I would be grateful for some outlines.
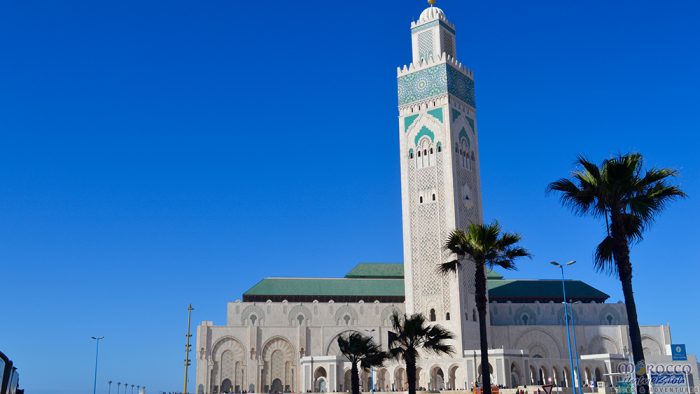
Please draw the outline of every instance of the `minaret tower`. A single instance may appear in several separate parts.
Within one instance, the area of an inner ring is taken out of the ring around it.
[[[406,297],[406,308],[409,313],[423,313],[427,318],[447,327],[457,335],[456,346],[460,356],[465,349],[477,349],[479,336],[474,303],[474,267],[467,262],[457,275],[442,276],[438,271],[438,266],[454,257],[444,251],[443,246],[450,232],[456,228],[465,228],[471,223],[481,223],[482,217],[473,73],[456,60],[455,26],[447,20],[443,11],[435,6],[423,10],[418,21],[411,23],[413,62],[398,70],[399,120]]]

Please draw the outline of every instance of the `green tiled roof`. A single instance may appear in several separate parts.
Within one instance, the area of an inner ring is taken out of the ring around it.
[[[345,278],[391,278],[400,279],[404,278],[404,267],[402,263],[359,263],[350,272],[345,275]]]
[[[243,294],[244,301],[264,302],[268,300],[298,302],[317,300],[321,302],[332,300],[343,302],[359,301],[372,302],[376,300],[384,302],[403,302],[404,298],[403,264],[397,263],[361,263],[356,266],[343,278],[267,278],[262,280]],[[557,280],[507,280],[491,270],[488,275],[489,300],[501,302],[532,302],[536,301],[545,302],[552,301],[559,302],[563,301],[561,281]],[[577,301],[590,301],[603,302],[610,296],[581,281],[569,280],[566,284],[567,298]]]
[[[531,300],[563,302],[562,284],[560,280],[488,280],[489,298],[492,300],[505,301],[509,300],[514,302],[520,300],[524,301]],[[567,298],[576,300],[587,301],[595,301],[602,302],[610,296],[581,281],[573,280],[568,280],[565,282]]]
[[[301,301],[307,298],[309,302],[314,300],[325,301],[332,299],[336,301],[356,301],[363,300],[371,303],[375,300],[390,302],[402,302],[404,298],[404,284],[403,279],[363,279],[341,278],[265,278],[243,294],[244,301],[265,301],[269,299],[276,301],[286,300],[291,301]]]
[[[358,263],[351,271],[345,275],[345,278],[404,278],[404,267],[403,263]],[[503,279],[503,277],[494,271],[489,270],[487,274],[487,279]]]

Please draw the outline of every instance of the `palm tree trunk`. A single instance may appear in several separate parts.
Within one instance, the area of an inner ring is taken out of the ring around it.
[[[482,394],[490,394],[490,389],[491,385],[488,352],[488,346],[486,317],[487,299],[487,284],[484,264],[476,264],[475,283],[475,292],[476,304],[479,317],[480,348],[481,358]]]
[[[406,370],[408,382],[408,394],[416,394],[416,360],[412,357],[406,357],[405,361],[406,363]]]
[[[352,362],[351,373],[351,384],[352,394],[360,394],[359,383],[360,385],[359,376],[359,370],[357,364],[357,362]]]
[[[612,236],[615,242],[613,253],[622,287],[624,296],[631,344],[634,363],[635,363],[637,394],[649,394],[649,383],[646,374],[646,366],[643,351],[642,341],[636,308],[632,284],[632,267],[630,259],[629,247],[628,242],[624,235],[624,228],[619,217],[613,213],[611,218],[612,226]]]

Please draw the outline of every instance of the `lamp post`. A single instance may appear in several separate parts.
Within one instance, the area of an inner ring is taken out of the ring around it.
[[[574,365],[572,352],[571,339],[569,327],[568,306],[566,295],[566,291],[564,269],[564,265],[561,264],[554,261],[549,263],[556,267],[560,268],[562,277],[563,304],[565,313],[566,330],[570,365],[570,371],[572,386],[572,391],[576,393],[574,369]],[[565,266],[571,266],[577,262],[573,260],[566,263]]]
[[[371,390],[371,394],[374,394],[375,391],[374,366],[371,366],[370,370]],[[374,332],[376,332],[376,329],[365,329],[365,331],[369,333],[372,338],[374,337]]]
[[[571,311],[571,319],[573,338],[573,346],[575,362],[577,383],[579,387],[579,391],[582,392],[581,375],[579,365],[579,358],[577,344],[577,338],[575,328],[575,320],[573,308],[574,304],[578,303],[580,302],[575,302],[570,305]]]
[[[97,393],[96,392],[96,391],[97,369],[98,365],[99,343],[100,339],[101,340],[105,338],[103,336],[99,337],[94,337],[93,335],[92,339],[96,341],[96,347],[95,366],[94,377],[93,394]]]
[[[121,393],[120,392],[120,390],[121,382],[117,382],[118,388],[117,394]]]
[[[112,382],[110,379],[108,382],[108,394],[111,394],[111,386]]]

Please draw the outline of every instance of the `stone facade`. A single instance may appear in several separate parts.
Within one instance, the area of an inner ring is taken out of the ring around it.
[[[398,69],[399,125],[404,244],[404,273],[381,283],[405,286],[405,298],[394,293],[376,297],[347,291],[355,282],[339,278],[334,285],[339,297],[294,291],[271,294],[267,300],[265,291],[247,294],[250,299],[228,303],[226,326],[216,326],[207,320],[196,328],[196,393],[215,394],[226,392],[340,392],[349,390],[349,365],[339,353],[336,339],[343,333],[357,331],[372,335],[386,350],[390,328],[389,317],[393,311],[423,314],[436,324],[443,325],[457,335],[453,343],[458,352],[454,357],[424,357],[420,359],[417,386],[433,390],[462,390],[470,388],[479,380],[479,332],[474,302],[473,265],[465,263],[457,275],[445,276],[437,274],[437,265],[451,258],[441,246],[451,230],[482,222],[482,208],[473,73],[457,61],[455,28],[437,7],[429,7],[412,26],[413,63]],[[562,304],[551,301],[547,302],[490,302],[489,313],[490,362],[494,384],[510,387],[550,382],[550,378],[559,385],[570,387],[570,367]],[[589,302],[573,304],[573,320],[582,381],[600,381],[627,359],[630,347],[624,304]],[[380,391],[404,391],[407,387],[405,367],[394,362],[376,371],[375,388]],[[652,357],[663,357],[671,342],[669,326],[642,327],[645,351]],[[370,388],[369,372],[364,370],[361,381],[363,391]],[[278,279],[282,286],[292,287]]]

